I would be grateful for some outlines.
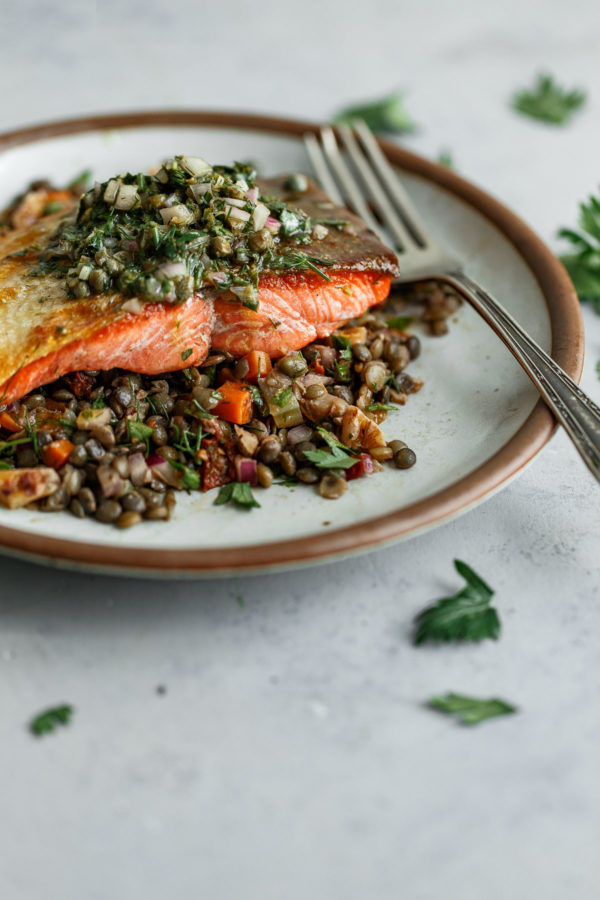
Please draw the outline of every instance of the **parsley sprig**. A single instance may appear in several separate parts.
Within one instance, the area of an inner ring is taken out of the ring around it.
[[[521,90],[515,94],[512,101],[513,109],[522,114],[550,124],[559,125],[564,125],[568,123],[572,116],[584,103],[586,99],[586,95],[584,91],[577,89],[567,90],[561,87],[554,79],[552,75],[546,74],[540,74],[533,88]]]
[[[320,426],[317,430],[330,449],[328,451],[321,449],[304,451],[304,456],[318,468],[335,469],[347,469],[356,464],[357,460],[355,456],[349,455],[349,449],[343,444],[332,434]]]
[[[450,715],[454,715],[463,725],[476,725],[490,718],[517,712],[516,707],[498,698],[482,699],[475,698],[450,692],[442,696],[433,697],[428,703],[430,707],[438,711]]]
[[[235,505],[245,509],[260,508],[260,504],[255,499],[250,486],[247,482],[231,482],[221,487],[218,495],[214,502],[215,505],[222,505],[231,502]]]
[[[572,245],[572,251],[560,257],[572,280],[580,300],[592,303],[596,312],[600,315],[600,199],[591,195],[587,201],[580,204],[579,219],[578,223],[581,230],[577,231],[567,228],[561,228],[558,234]]]
[[[454,595],[438,600],[435,604],[424,609],[415,619],[416,627],[414,642],[418,646],[427,641],[479,641],[486,638],[497,639],[500,633],[501,627],[497,611],[490,604],[494,592],[467,564],[459,560],[454,560],[455,569],[466,580],[466,585]]]
[[[73,707],[67,704],[64,704],[59,706],[47,709],[36,716],[32,719],[29,726],[32,733],[37,736],[41,736],[47,733],[53,732],[58,725],[68,725],[73,713]]]

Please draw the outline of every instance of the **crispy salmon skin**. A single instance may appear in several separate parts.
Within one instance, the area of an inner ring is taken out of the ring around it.
[[[181,303],[144,302],[109,291],[81,299],[68,298],[64,280],[51,273],[31,274],[64,212],[45,216],[32,224],[5,232],[0,238],[0,402],[5,405],[69,372],[119,367],[145,374],[156,374],[201,364],[212,346],[239,356],[253,350],[262,350],[279,357],[335,330],[342,322],[361,313],[387,296],[392,275],[398,274],[396,256],[350,211],[335,206],[312,182],[300,195],[286,190],[284,177],[259,181],[261,193],[281,199],[307,213],[320,227],[311,242],[302,246],[302,251],[317,260],[313,269],[286,271],[262,271],[258,287],[258,309],[248,309],[234,296],[205,289]]]

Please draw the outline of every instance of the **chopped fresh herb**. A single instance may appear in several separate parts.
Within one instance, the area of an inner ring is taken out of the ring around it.
[[[182,473],[180,484],[181,488],[189,491],[192,490],[200,490],[201,482],[200,474],[194,470],[177,461],[169,460],[171,466]]]
[[[586,93],[578,89],[567,90],[558,85],[553,76],[546,74],[540,74],[533,88],[520,91],[513,97],[512,104],[514,109],[522,114],[550,124],[561,125],[568,123],[572,116],[584,103],[586,99]]]
[[[374,402],[367,405],[366,410],[370,412],[377,412],[392,411],[398,408],[394,405],[380,402]]]
[[[154,433],[154,429],[140,421],[129,419],[127,422],[127,431],[129,439],[136,442],[145,442],[147,451],[149,454],[149,439]]]
[[[48,709],[34,717],[30,724],[30,730],[34,735],[39,736],[54,731],[57,725],[68,725],[73,713],[73,707],[67,704]]]
[[[600,199],[590,195],[588,202],[580,203],[579,220],[580,232],[565,228],[560,229],[558,235],[570,242],[573,248],[572,252],[560,257],[572,280],[580,300],[592,303],[596,312],[600,315]]]
[[[273,481],[274,484],[283,486],[288,487],[294,487],[299,484],[299,480],[294,476],[285,476],[280,479]]]
[[[273,318],[269,317],[269,320],[273,328],[276,330],[281,326],[281,322],[279,321],[274,320]]]
[[[333,346],[337,349],[344,350],[351,350],[351,343],[350,339],[346,336],[341,334],[333,333],[331,336]]]
[[[348,450],[335,436],[322,427],[318,427],[318,432],[329,447],[330,451],[319,449],[312,451],[304,451],[304,456],[318,468],[341,469],[347,469],[356,464],[356,457],[349,455]]]
[[[413,323],[414,319],[412,316],[396,316],[388,319],[387,322],[387,327],[393,329],[401,330],[405,330]]]
[[[244,608],[245,603],[244,599],[242,595],[238,594],[239,595],[235,595],[235,600],[238,605],[240,608]]]
[[[68,295],[80,299],[111,290],[151,302],[182,303],[202,288],[235,295],[240,303],[255,310],[258,305],[258,284],[261,271],[313,270],[329,281],[321,267],[330,265],[298,249],[311,241],[313,223],[309,216],[280,199],[260,195],[255,182],[256,174],[250,165],[237,162],[230,166],[212,166],[198,157],[175,156],[152,175],[126,173],[95,185],[83,195],[76,214],[58,225],[33,274],[52,272],[65,281]],[[278,224],[276,238],[266,223],[270,219]]]
[[[452,155],[449,150],[444,150],[439,153],[438,159],[438,163],[447,167],[453,170],[455,167]]]
[[[246,509],[256,508],[260,508],[260,504],[256,500],[253,495],[250,485],[246,482],[231,482],[221,487],[218,495],[214,502],[215,505],[223,505],[231,501],[235,505],[239,506]]]
[[[600,379],[600,362],[599,360],[596,364],[596,372],[599,379]]]
[[[427,641],[478,641],[486,638],[497,639],[501,629],[499,618],[496,610],[490,604],[494,592],[468,565],[459,560],[453,560],[456,569],[466,582],[466,586],[450,597],[441,599],[421,612],[415,619],[416,627],[414,642],[417,646]]]
[[[2,459],[0,457],[0,469],[9,469],[13,468],[13,466],[8,460]]]
[[[182,361],[186,361],[191,355],[193,351],[193,348],[188,348],[184,351],[183,351],[181,355]]]
[[[289,387],[284,388],[272,397],[272,402],[278,407],[282,408],[288,405],[292,398],[293,392],[291,386],[287,386]]]
[[[104,397],[102,393],[99,393],[94,399],[91,404],[91,408],[96,409],[106,408],[106,403]]]
[[[517,712],[516,707],[500,699],[495,698],[485,699],[478,699],[454,693],[449,693],[445,695],[432,698],[428,703],[430,707],[443,713],[456,716],[463,725],[475,725],[490,718]]]
[[[0,453],[4,453],[6,452],[10,455],[14,450],[15,447],[19,445],[32,442],[30,437],[25,437],[23,438],[15,439],[7,441],[0,441]]]
[[[202,440],[204,436],[202,429],[199,425],[195,434],[188,429],[184,429],[180,437],[178,436],[179,442],[173,444],[174,447],[191,456],[197,461],[197,455],[200,449]]]
[[[35,453],[38,454],[39,450],[37,431],[33,426],[31,422],[29,416],[29,412],[25,416],[24,424],[28,439],[31,443]]]
[[[395,92],[380,99],[367,103],[348,106],[339,112],[334,118],[335,122],[351,124],[355,119],[361,119],[368,125],[370,129],[376,132],[409,133],[415,131],[415,125],[404,107],[404,99],[401,93]]]
[[[326,226],[342,229],[348,226],[351,223],[347,220],[338,219],[330,218],[314,218],[312,220],[314,224],[320,224]]]

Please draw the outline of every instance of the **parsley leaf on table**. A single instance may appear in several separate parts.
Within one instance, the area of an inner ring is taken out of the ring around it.
[[[397,315],[399,316],[394,316],[388,319],[386,323],[388,328],[400,330],[404,331],[412,324],[414,320],[414,316],[405,316]]]
[[[451,152],[446,149],[440,152],[438,158],[438,163],[447,167],[447,168],[454,169],[455,167],[454,161]]]
[[[248,509],[255,508],[260,508],[260,504],[256,500],[248,482],[231,482],[222,486],[217,497],[214,502],[215,505],[223,505],[231,501],[237,506]]]
[[[513,108],[519,113],[545,122],[550,124],[561,125],[567,124],[574,112],[582,106],[587,98],[585,92],[578,89],[567,90],[558,85],[552,76],[547,74],[540,74],[533,89],[520,91],[515,94],[512,101]]]
[[[516,712],[516,707],[498,698],[480,699],[450,692],[443,696],[435,697],[428,701],[428,706],[443,713],[456,716],[463,725],[474,725],[493,717],[510,714]]]
[[[477,641],[487,638],[498,639],[501,627],[497,611],[489,605],[494,592],[468,565],[458,559],[453,562],[457,571],[466,580],[466,585],[454,595],[438,600],[435,604],[424,609],[415,619],[416,629],[414,640],[416,646],[428,641]]]
[[[65,725],[69,724],[73,711],[73,707],[67,704],[48,709],[34,717],[30,724],[30,730],[34,735],[39,736],[54,731],[57,725]]]
[[[558,235],[571,243],[573,252],[562,255],[561,259],[574,285],[580,300],[592,303],[596,311],[600,316],[600,199],[590,195],[588,202],[580,203],[579,222],[580,232],[566,228],[559,229]]]
[[[409,133],[415,131],[415,124],[405,109],[403,96],[398,92],[394,92],[384,97],[367,103],[351,105],[341,110],[333,119],[337,123],[352,124],[352,120],[361,119],[375,132],[402,133]]]

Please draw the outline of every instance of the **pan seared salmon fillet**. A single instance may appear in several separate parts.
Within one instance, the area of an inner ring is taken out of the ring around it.
[[[262,274],[259,283],[259,304],[256,312],[221,296],[214,299],[215,319],[212,344],[215,349],[224,350],[238,356],[253,350],[262,350],[275,357],[301,348],[315,339],[328,336],[346,320],[357,317],[386,298],[390,289],[391,276],[398,274],[397,258],[360,219],[345,208],[336,206],[313,182],[308,181],[308,189],[299,195],[287,190],[285,177],[259,180],[262,194],[273,196],[303,210],[327,232],[322,239],[315,239],[300,249],[323,261],[322,275],[309,270]]]
[[[197,364],[205,358],[209,350],[213,313],[211,305],[197,294],[181,305],[159,303],[132,303],[118,294],[105,294],[79,300],[66,297],[64,282],[51,275],[32,277],[28,272],[36,260],[36,251],[27,251],[27,247],[42,245],[56,224],[57,215],[46,217],[27,229],[9,232],[0,239],[0,403],[8,403],[68,372],[118,367],[145,374],[157,374]]]
[[[33,276],[31,271],[65,211],[44,217],[33,224],[0,235],[0,404],[11,403],[30,391],[72,371],[120,368],[144,374],[158,374],[201,364],[212,346],[239,356],[260,349],[276,357],[333,333],[345,320],[358,316],[387,297],[392,276],[398,273],[396,257],[354,214],[336,206],[310,181],[306,190],[296,194],[287,190],[285,177],[258,181],[262,195],[281,200],[306,212],[316,226],[310,242],[298,248],[316,262],[316,269],[262,270],[258,286],[258,309],[249,309],[231,294],[205,288],[182,303],[144,302],[112,291],[78,299],[67,296],[65,281],[51,272]]]
[[[254,350],[263,350],[273,357],[279,357],[291,351],[300,349],[315,339],[328,336],[346,320],[359,316],[369,308],[385,299],[390,290],[390,276],[371,272],[343,271],[330,276],[330,281],[326,282],[316,273],[295,272],[284,275],[270,274],[263,276],[259,283],[259,305],[256,311],[219,297],[214,301],[215,321],[212,339],[212,347],[240,356]]]

